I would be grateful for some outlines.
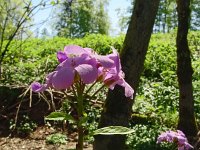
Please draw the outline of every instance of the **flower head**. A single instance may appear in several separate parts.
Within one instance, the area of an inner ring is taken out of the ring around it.
[[[64,51],[61,51],[57,52],[57,58],[60,64],[56,67],[55,71],[51,72],[46,78],[46,80],[45,84],[41,85],[40,83],[36,82],[32,83],[32,90],[35,92],[41,92],[45,90],[50,87],[59,90],[66,89],[73,85],[74,82],[76,77],[79,76],[80,80],[85,84],[89,84],[94,82],[98,79],[101,78],[105,85],[109,86],[110,89],[114,89],[115,85],[117,84],[125,88],[125,96],[127,97],[131,97],[132,99],[134,92],[130,85],[124,80],[125,75],[121,69],[121,65],[119,57],[119,55],[115,49],[113,49],[113,53],[107,56],[99,55],[89,48],[83,48],[79,46],[73,45],[69,45],[64,48]]]
[[[37,82],[32,84],[32,90],[36,92],[41,92],[45,90],[49,87],[50,87],[54,88],[58,90],[65,89],[69,88],[73,83],[76,75],[80,76],[80,77],[83,82],[83,83],[88,84],[94,82],[97,78],[98,74],[97,65],[97,61],[93,58],[89,57],[89,55],[88,55],[83,52],[80,51],[83,50],[78,48],[80,47],[74,46],[69,46],[73,51],[74,49],[74,55],[70,50],[67,56],[66,53],[59,52],[57,53],[57,57],[60,63],[54,71],[48,75],[46,79],[46,83],[43,85],[41,85]]]
[[[115,85],[119,85],[125,88],[125,95],[126,97],[130,97],[133,98],[133,95],[134,91],[130,85],[124,80],[125,76],[124,72],[121,69],[121,64],[118,52],[113,48],[113,53],[108,56],[111,59],[115,62],[115,67],[109,69],[105,69],[101,68],[101,72],[100,70],[102,76],[103,76],[104,83],[112,90],[114,89]]]
[[[161,134],[157,139],[157,143],[166,142],[172,143],[176,143],[178,147],[178,150],[188,150],[193,148],[188,142],[188,141],[185,135],[182,131],[178,130],[176,132],[174,131],[167,131],[163,133],[161,133]]]

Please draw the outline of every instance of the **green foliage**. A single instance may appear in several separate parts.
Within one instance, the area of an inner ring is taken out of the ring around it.
[[[27,135],[33,131],[37,126],[38,125],[31,120],[30,119],[28,116],[24,115],[22,119],[21,118],[21,122],[18,122],[20,123],[16,125],[14,120],[10,120],[10,128],[11,130],[15,129],[16,130],[18,134],[23,135]]]
[[[2,83],[7,84],[19,84],[17,85],[26,84],[30,84],[33,80],[42,81],[45,74],[51,71],[56,67],[58,63],[55,56],[57,51],[62,50],[64,46],[68,45],[73,44],[79,45],[83,47],[88,47],[92,48],[98,52],[96,53],[103,54],[108,54],[111,50],[111,45],[121,51],[122,46],[123,36],[112,38],[104,35],[96,34],[92,34],[88,35],[81,39],[73,39],[58,37],[51,39],[31,39],[24,41],[20,41],[16,40],[12,42],[10,46],[10,51],[6,55],[4,62],[5,65],[3,66]]]
[[[139,149],[148,150],[159,150],[164,149],[169,150],[173,149],[173,145],[169,145],[165,144],[157,145],[156,142],[157,137],[160,132],[171,129],[176,129],[178,120],[178,86],[176,74],[176,56],[175,37],[174,32],[170,34],[157,34],[153,35],[150,43],[148,52],[146,57],[144,70],[136,98],[135,103],[133,106],[133,110],[135,114],[139,114],[136,118],[134,115],[131,125],[135,132],[129,136],[128,143],[130,149],[141,150]],[[199,122],[200,117],[199,112],[200,103],[199,88],[198,89],[200,79],[199,70],[199,36],[199,32],[190,32],[188,39],[191,52],[194,71],[193,78],[193,85],[194,93],[196,120]]]
[[[161,144],[163,145],[156,144],[157,138],[160,133],[169,129],[169,128],[164,127],[162,124],[158,124],[156,125],[135,125],[133,128],[134,132],[132,134],[128,135],[127,146],[129,150],[164,150],[172,150],[173,145],[165,144]]]
[[[119,19],[118,23],[120,28],[120,32],[125,33],[125,32],[127,29],[128,25],[130,21],[130,19],[133,9],[135,1],[136,0],[131,0],[131,5],[130,5],[125,9],[118,8],[116,9],[117,15]]]
[[[177,109],[178,105],[178,85],[176,77],[176,56],[175,39],[172,38],[173,33],[169,34],[157,34],[153,36],[149,45],[149,50],[148,50],[144,66],[144,70],[141,79],[136,99],[136,103],[134,106],[133,110],[137,112],[149,114],[153,112],[160,114],[166,112],[170,112],[174,113]]]
[[[194,72],[193,75],[193,94],[195,102],[194,104],[195,106],[195,111],[197,119],[200,120],[200,108],[199,110],[200,104],[200,92],[199,88],[200,84],[200,56],[199,58],[200,52],[200,34],[196,34],[200,32],[192,32],[192,34],[190,34],[188,39],[189,41],[190,48],[192,53],[192,64]]]
[[[55,133],[57,134],[52,134],[47,136],[46,138],[46,142],[49,144],[65,144],[67,141],[67,136],[59,133]]]
[[[22,0],[11,0],[7,1],[3,0],[0,0],[0,21],[1,19],[0,26],[0,33],[1,41],[3,37],[3,41],[4,40],[8,39],[16,29],[17,27],[17,23],[20,21],[17,21],[21,18],[21,14],[22,16],[24,10],[21,9],[25,6],[25,5]],[[0,46],[2,43],[1,42],[0,40]]]
[[[67,114],[63,112],[53,112],[50,114],[46,117],[45,116],[45,120],[60,121],[68,120],[72,120],[73,121],[74,120],[72,116]]]
[[[176,28],[174,27],[177,27],[177,23],[178,17],[176,11],[176,1],[170,0],[161,0],[160,3],[157,14],[154,27],[154,32],[161,32],[165,33],[170,31]]]
[[[16,39],[24,39],[22,38],[31,36],[29,28],[31,26],[30,21],[31,23],[31,18],[35,12],[34,10],[44,4],[41,3],[37,5],[33,6],[32,5],[32,1],[16,0],[11,0],[7,1],[5,0],[1,0],[0,3],[0,73],[2,70],[2,66],[5,56],[10,49],[11,49],[10,46],[11,42]]]
[[[121,134],[119,135],[128,134],[135,132],[135,130],[127,128],[128,127],[118,126],[109,126],[107,127],[101,128],[94,131],[94,135],[98,135],[99,134],[104,135],[108,135]]]
[[[191,29],[194,30],[199,30],[200,24],[200,4],[199,6],[200,0],[192,0],[191,3]]]
[[[177,28],[178,24],[177,8],[176,1],[172,0],[160,0],[159,8],[158,9],[153,30],[154,30],[154,33],[160,33],[160,32],[164,33],[168,33],[172,31]],[[190,29],[194,31],[199,30],[200,23],[200,4],[199,6],[200,0],[191,0],[190,8],[191,10],[191,18],[190,23],[191,21]],[[133,4],[130,8],[130,5],[126,10],[122,10],[118,9],[119,21],[119,25],[122,31],[128,27],[128,23],[130,20],[131,13],[130,12],[132,11],[135,1],[136,0],[132,0],[132,4]]]
[[[74,1],[72,0],[68,1],[64,1],[64,0],[61,3],[60,10],[61,10],[58,14],[58,18],[59,18],[55,25],[58,32],[57,35],[63,37],[82,37],[89,33],[93,33],[108,34],[109,24],[107,12],[106,13],[105,7],[107,4],[107,0],[80,0]]]
[[[165,33],[168,32],[168,33],[177,27],[178,25],[177,7],[176,1],[172,0],[161,0],[160,3],[155,22],[154,29],[155,32],[161,32]],[[199,30],[200,12],[199,0],[191,0],[190,8],[191,10],[191,18],[190,23],[191,21],[190,29],[193,30]]]

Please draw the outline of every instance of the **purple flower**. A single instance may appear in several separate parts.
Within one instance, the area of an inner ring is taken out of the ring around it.
[[[79,75],[84,84],[88,84],[94,82],[97,78],[98,77],[97,62],[94,58],[88,57],[90,56],[82,54],[78,53],[78,52],[74,54],[79,54],[81,55],[74,55],[71,57],[69,57],[63,53],[58,53],[57,57],[58,59],[61,63],[57,66],[56,70],[49,74],[46,79],[46,83],[43,85],[42,85],[37,82],[32,83],[32,90],[35,92],[41,92],[45,90],[50,87],[57,89],[57,90],[66,89],[68,88],[73,84],[76,74]]]
[[[96,59],[99,66],[102,66],[106,68],[110,68],[115,66],[114,61],[107,56],[104,56],[96,54],[91,48],[83,48],[79,46],[75,45],[69,45],[64,48],[64,52],[61,51],[57,52],[57,56],[58,60],[60,63],[67,59],[67,58],[72,57],[83,55],[86,55],[90,57],[91,58],[92,58]]]
[[[187,142],[186,143],[185,141],[184,146],[187,150],[192,149],[193,149],[193,146],[191,145]]]
[[[122,70],[121,69],[121,65],[119,55],[115,49],[113,49],[113,53],[107,56],[99,55],[89,48],[83,48],[79,46],[73,45],[69,45],[64,48],[64,51],[61,51],[57,52],[57,58],[60,63],[55,70],[46,77],[46,81],[45,84],[41,85],[40,83],[36,82],[32,83],[31,87],[34,92],[41,92],[45,90],[50,87],[59,90],[66,89],[70,87],[75,81],[76,83],[75,78],[78,76],[84,84],[88,84],[92,83],[97,80],[99,81],[103,81],[105,85],[109,86],[109,88],[113,90],[116,84],[121,86],[125,88],[125,96],[128,97],[133,97],[134,90],[131,87],[124,79],[124,74]]]
[[[132,88],[124,79],[125,76],[123,71],[121,69],[121,65],[119,55],[115,49],[113,49],[113,54],[110,54],[109,57],[111,59],[115,62],[115,67],[114,67],[110,69],[106,69],[100,68],[100,71],[98,72],[102,72],[99,74],[103,76],[104,83],[109,86],[110,89],[113,90],[115,86],[115,85],[119,85],[125,88],[125,96],[128,97],[133,98],[133,96],[134,90]]]
[[[64,52],[60,51],[58,52],[57,53],[57,58],[60,63],[61,63],[68,58],[66,54]]]
[[[185,135],[182,131],[178,130],[176,132],[172,131],[167,131],[163,133],[161,133],[161,134],[157,139],[157,143],[166,142],[172,143],[176,143],[178,147],[178,150],[186,150],[193,149],[193,147],[189,144],[187,139]]]

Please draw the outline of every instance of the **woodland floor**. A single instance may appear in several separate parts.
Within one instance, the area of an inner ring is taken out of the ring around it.
[[[44,100],[40,100],[37,95],[33,95],[31,102],[30,100],[30,95],[25,95],[22,100],[19,95],[23,93],[27,89],[23,87],[21,88],[15,88],[3,86],[0,86],[0,150],[71,150],[76,148],[77,135],[75,131],[69,129],[64,133],[62,128],[57,128],[50,126],[45,125],[44,118],[46,116],[52,111],[49,106]],[[10,130],[10,121],[16,119],[16,114],[17,116],[18,127],[20,123],[23,119],[23,115],[28,116],[30,121],[36,122],[37,126],[35,130],[27,135],[19,135],[16,131],[12,132]],[[62,144],[48,144],[46,141],[46,137],[55,133],[62,133],[62,134],[66,133],[67,139],[66,143]],[[55,99],[55,107],[59,109],[60,105],[60,98]],[[92,150],[92,144],[85,144],[84,150]],[[30,103],[32,104],[30,108]]]
[[[29,135],[25,137],[8,137],[10,136],[4,137],[0,137],[0,150],[71,150],[75,149],[76,145],[77,134],[76,133],[72,133],[72,134],[67,136],[68,139],[67,139],[66,143],[62,144],[48,144],[46,141],[46,137],[51,134],[56,132],[55,130],[50,128],[46,126],[41,126],[43,127],[37,127],[37,129]],[[92,150],[92,144],[85,144],[84,146],[84,150]]]

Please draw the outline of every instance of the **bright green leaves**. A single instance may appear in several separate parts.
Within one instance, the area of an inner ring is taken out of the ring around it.
[[[53,0],[49,3],[54,6],[55,5],[60,3],[60,0]]]
[[[63,144],[67,142],[67,136],[59,133],[55,133],[57,134],[53,134],[46,137],[46,142],[50,144]]]
[[[122,135],[129,134],[135,132],[135,130],[125,127],[121,126],[108,126],[110,127],[106,127],[98,129],[94,131],[94,135],[99,135],[97,134],[106,135],[111,135],[118,134]]]
[[[107,12],[105,8],[106,8],[107,4],[107,0],[77,0],[75,1],[70,0],[66,1],[62,1],[64,2],[60,4],[59,10],[60,9],[62,10],[57,14],[58,20],[55,25],[57,31],[57,35],[63,37],[83,37],[89,33],[93,33],[108,34],[109,26],[109,20]]]
[[[60,121],[66,120],[70,120],[74,121],[74,118],[70,115],[63,112],[53,112],[50,114],[46,117],[45,116],[45,120]]]
[[[78,123],[78,126],[81,126],[85,124],[88,120],[89,119],[86,113],[83,113],[83,115],[80,119]]]

